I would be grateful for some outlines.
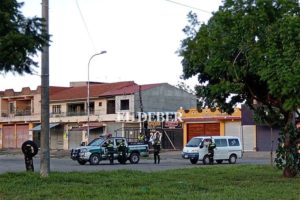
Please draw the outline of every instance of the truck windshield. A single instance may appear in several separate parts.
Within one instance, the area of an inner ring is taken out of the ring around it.
[[[97,138],[95,139],[88,144],[88,146],[99,146],[105,141],[101,138]]]
[[[202,141],[202,138],[192,138],[186,145],[186,147],[198,147]]]

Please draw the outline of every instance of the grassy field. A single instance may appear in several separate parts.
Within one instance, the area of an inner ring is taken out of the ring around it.
[[[300,200],[300,180],[299,176],[291,179],[283,178],[280,171],[268,166],[244,165],[215,165],[211,166],[189,169],[184,169],[150,173],[146,173],[135,171],[124,171],[126,170],[107,172],[102,171],[90,173],[64,173],[52,172],[48,178],[40,178],[38,173],[9,173],[0,175],[0,199],[65,199],[69,200],[74,199],[155,199],[203,199],[207,200],[212,199],[232,200],[237,199],[254,199],[273,200],[277,199],[284,200],[291,199]]]

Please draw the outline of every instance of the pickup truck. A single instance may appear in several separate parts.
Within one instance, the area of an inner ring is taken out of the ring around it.
[[[128,144],[128,142],[126,138],[122,137],[112,137],[108,138],[104,137],[99,137],[90,142],[87,146],[82,146],[71,150],[71,159],[77,161],[80,165],[84,165],[88,162],[92,165],[98,165],[100,161],[109,159],[109,155],[106,146],[109,140],[113,142],[114,150],[114,160],[118,160],[120,163],[125,164],[118,159],[119,157],[117,150],[118,145],[120,144],[123,139],[127,148],[126,157],[127,158],[125,162],[129,160],[131,164],[135,164],[139,163],[140,157],[140,156],[144,157],[148,157],[149,155],[149,149],[147,144],[141,143],[136,143]]]

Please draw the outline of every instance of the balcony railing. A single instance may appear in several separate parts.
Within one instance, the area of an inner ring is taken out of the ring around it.
[[[32,115],[32,114],[31,110],[17,110],[14,112],[9,112],[5,111],[1,113],[1,117],[7,117],[11,116],[9,117],[18,116],[28,116]]]

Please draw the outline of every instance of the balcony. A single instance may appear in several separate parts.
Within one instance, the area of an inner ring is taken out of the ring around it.
[[[53,122],[84,122],[88,121],[87,118],[87,112],[83,111],[79,111],[81,112],[68,112],[54,113],[50,113],[50,121]],[[116,114],[118,113],[110,114],[105,114],[107,113],[99,110],[92,110],[94,111],[90,111],[90,121],[120,121],[120,115]],[[134,113],[132,112],[130,112],[128,116],[132,117],[131,118],[131,119],[134,118]],[[123,121],[125,119],[124,117]]]
[[[8,111],[2,111],[1,113],[0,122],[15,122],[22,121],[26,122],[31,121],[39,121],[40,119],[40,114],[30,112],[32,111],[30,110],[17,110],[14,112],[9,113]]]

